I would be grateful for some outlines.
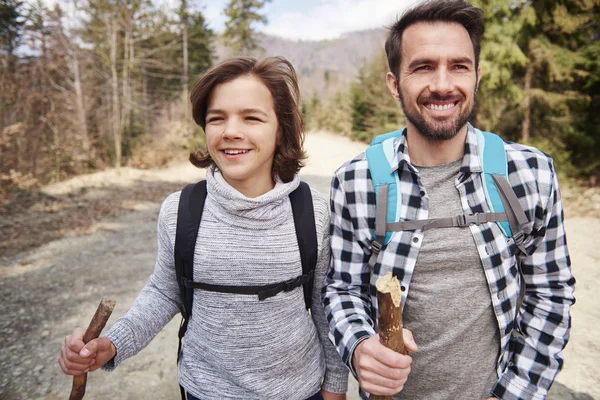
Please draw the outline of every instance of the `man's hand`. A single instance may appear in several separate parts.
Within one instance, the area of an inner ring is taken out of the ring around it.
[[[379,335],[375,335],[359,344],[355,349],[352,358],[353,366],[357,374],[360,386],[365,391],[371,394],[387,396],[392,396],[402,390],[410,372],[410,366],[412,362],[412,358],[408,355],[404,355],[397,353],[381,344],[379,340]],[[417,351],[417,346],[410,331],[403,328],[403,336],[406,349],[410,351]]]
[[[346,394],[339,394],[330,392],[323,390],[321,390],[320,393],[322,396],[324,400],[346,400]]]
[[[113,343],[107,337],[102,337],[92,340],[88,343],[84,345],[83,338],[85,330],[81,328],[76,328],[72,334],[66,337],[61,352],[58,362],[63,372],[68,375],[78,376],[97,369],[113,358],[116,354],[116,349]]]

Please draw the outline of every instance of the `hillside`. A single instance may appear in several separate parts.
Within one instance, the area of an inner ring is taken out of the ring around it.
[[[340,90],[345,90],[350,82],[354,79],[360,67],[367,61],[384,51],[384,44],[386,36],[386,29],[373,29],[344,34],[339,39],[315,41],[292,40],[265,34],[258,34],[259,42],[265,51],[258,52],[256,56],[273,56],[280,55],[286,57],[295,67],[299,76],[303,99],[308,100],[316,91],[322,99],[326,99]],[[216,42],[217,59],[226,58],[231,53],[222,43]]]

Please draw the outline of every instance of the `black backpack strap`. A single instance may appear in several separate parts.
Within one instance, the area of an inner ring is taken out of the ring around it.
[[[179,202],[174,254],[176,277],[179,286],[182,302],[181,315],[182,313],[182,320],[179,331],[179,344],[177,356],[178,363],[181,351],[182,339],[187,329],[188,322],[192,312],[193,293],[193,289],[186,288],[183,283],[186,279],[193,280],[193,271],[194,251],[200,222],[207,193],[206,184],[204,180],[194,184],[187,185],[182,191]]]
[[[310,310],[312,303],[312,291],[314,279],[314,271],[316,267],[318,248],[313,204],[311,191],[309,185],[301,181],[299,186],[290,194],[290,198],[292,209],[296,233],[301,259],[303,275],[310,275],[310,280],[303,285],[306,308]]]

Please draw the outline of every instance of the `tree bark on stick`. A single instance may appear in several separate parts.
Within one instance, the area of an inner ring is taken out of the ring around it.
[[[380,343],[394,351],[403,354],[407,354],[404,344],[403,338],[402,311],[402,295],[400,285],[397,278],[393,276],[391,272],[387,272],[387,274],[378,279],[376,283],[378,307],[378,328],[380,339]],[[370,400],[391,400],[392,396],[371,395]]]
[[[83,342],[87,344],[90,341],[98,337],[105,326],[115,306],[116,302],[111,300],[107,300],[103,298],[100,303],[83,337]],[[87,373],[85,374],[73,377],[73,382],[72,389],[69,400],[80,400],[84,397],[85,393],[87,378]]]

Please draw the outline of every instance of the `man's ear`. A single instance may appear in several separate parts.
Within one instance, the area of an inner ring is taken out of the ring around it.
[[[475,89],[475,93],[478,90],[481,78],[481,66],[478,66],[477,71],[477,80]]]
[[[398,101],[400,101],[400,96],[398,92],[398,88],[399,86],[396,78],[392,72],[388,72],[386,75],[386,83],[389,90],[393,97]]]

